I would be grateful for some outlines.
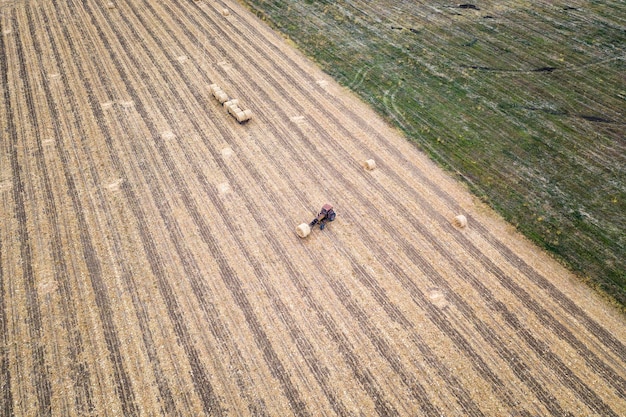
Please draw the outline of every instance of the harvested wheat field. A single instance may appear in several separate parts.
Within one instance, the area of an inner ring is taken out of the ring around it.
[[[3,124],[0,145],[0,412],[1,416],[248,416],[397,416],[626,416],[626,330],[624,316],[471,197],[469,193],[377,117],[368,107],[335,83],[237,2],[219,1],[0,1],[0,118]],[[325,202],[333,205],[338,217],[323,230],[316,227],[302,240],[295,227],[314,218]],[[239,106],[229,114],[209,88],[213,83]],[[375,160],[375,170],[363,165]]]

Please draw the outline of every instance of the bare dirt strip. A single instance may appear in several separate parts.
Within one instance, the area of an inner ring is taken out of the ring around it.
[[[0,1],[0,292],[0,416],[140,416],[144,415],[277,416],[359,415],[404,416],[626,416],[626,329],[624,317],[474,199],[357,99],[336,84],[236,2],[210,1]],[[254,113],[251,121],[241,126],[213,99],[208,86],[214,82]],[[294,233],[297,224],[310,221],[325,202],[335,205],[337,220],[303,240]],[[458,229],[451,222],[458,213],[468,217],[468,228]],[[375,171],[364,170],[362,161],[376,159]]]

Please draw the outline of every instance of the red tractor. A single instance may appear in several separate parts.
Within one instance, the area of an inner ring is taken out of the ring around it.
[[[326,225],[326,222],[331,222],[335,220],[336,214],[333,209],[333,205],[326,203],[328,204],[324,204],[321,210],[315,219],[312,220],[309,224],[303,223],[299,225],[296,229],[296,233],[302,238],[308,236],[311,230],[311,228],[318,224],[320,225],[320,230],[324,229]]]
[[[315,226],[316,224],[320,224],[320,230],[323,230],[327,221],[330,222],[334,221],[336,214],[333,209],[333,206],[327,203],[328,204],[324,204],[320,212],[317,217],[310,222],[309,225],[311,227]]]

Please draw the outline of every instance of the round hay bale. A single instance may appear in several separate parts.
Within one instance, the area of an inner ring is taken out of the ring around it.
[[[240,111],[235,112],[234,116],[240,124],[241,123],[244,121],[245,121],[245,115],[243,111],[239,110]]]
[[[209,87],[212,93],[215,93],[217,91],[221,90],[221,89],[217,84],[213,83],[214,84],[210,84]]]
[[[376,164],[375,160],[371,159],[367,159],[369,160],[364,161],[364,167],[368,170],[373,170],[376,168]]]
[[[238,105],[238,99],[231,99],[223,103],[223,106],[229,109],[234,106]]]
[[[227,9],[223,9],[222,11],[222,15],[224,16],[228,16],[230,15],[230,11]]]
[[[216,94],[216,96],[217,100],[221,103],[228,101],[228,97],[226,93],[222,91],[218,91]]]
[[[245,120],[247,120],[251,119],[252,115],[252,111],[249,109],[247,109],[243,111],[245,116]]]
[[[308,236],[310,234],[311,230],[310,226],[306,223],[303,223],[296,227],[296,233],[300,238],[304,238]]]
[[[108,2],[106,5],[107,8],[110,9],[115,9],[116,7],[116,5],[112,2]]]
[[[461,228],[465,228],[467,225],[467,220],[465,216],[463,215],[457,215],[453,220],[453,224],[457,227]]]

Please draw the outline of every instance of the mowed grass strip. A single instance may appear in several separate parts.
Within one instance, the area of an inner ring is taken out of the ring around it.
[[[624,83],[626,44],[626,12],[621,2],[561,2],[481,1],[460,5],[453,2],[338,1],[279,1],[245,0],[248,7],[291,40],[339,82],[353,90],[434,159],[465,181],[471,190],[537,244],[556,255],[588,283],[626,308],[626,165],[626,87]]]

